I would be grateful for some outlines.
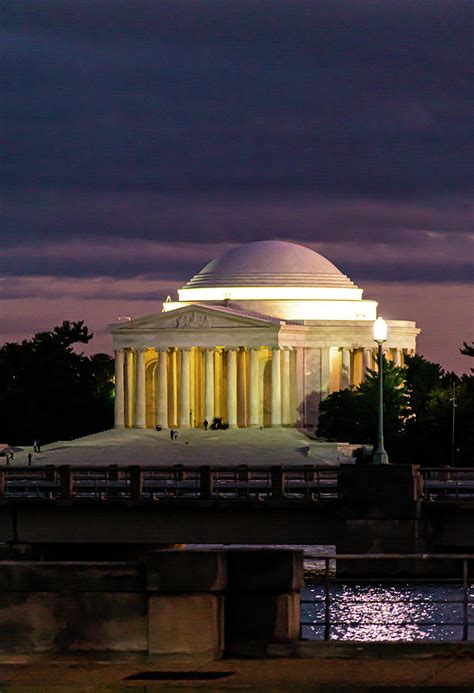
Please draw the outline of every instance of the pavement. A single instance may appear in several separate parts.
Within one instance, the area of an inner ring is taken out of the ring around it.
[[[420,648],[415,645],[365,646],[356,651],[356,647],[321,649],[321,654],[307,654],[298,658],[228,659],[204,663],[186,659],[172,660],[129,655],[25,656],[0,656],[0,689],[2,693],[9,691],[39,693],[72,691],[76,693],[135,690],[148,693],[159,690],[174,691],[192,690],[211,691],[223,689],[256,691],[344,691],[354,693],[361,691],[447,691],[474,691],[474,651],[472,645],[446,646],[438,642],[434,648]]]
[[[175,464],[196,465],[225,465],[232,466],[242,464],[269,466],[274,465],[297,465],[310,464],[333,465],[345,461],[350,462],[352,450],[355,446],[342,443],[325,443],[310,439],[305,433],[293,428],[233,429],[215,431],[198,429],[181,430],[176,441],[170,441],[169,431],[157,431],[150,429],[112,429],[70,441],[59,441],[42,447],[40,454],[34,453],[32,447],[21,447],[15,452],[13,464],[26,464],[29,451],[33,454],[33,464],[76,465],[117,465],[166,466]]]

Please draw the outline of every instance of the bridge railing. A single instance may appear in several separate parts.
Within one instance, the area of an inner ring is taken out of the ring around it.
[[[301,600],[301,639],[334,640],[384,640],[447,639],[467,641],[474,639],[474,595],[472,591],[474,579],[468,572],[474,561],[474,554],[337,554],[332,556],[306,553],[305,557],[319,563],[321,568],[306,581]],[[408,577],[402,575],[397,578],[397,571],[404,563],[413,566],[429,563],[431,571],[442,570],[443,563],[457,566],[457,577],[451,577],[456,572],[450,571],[450,577]],[[375,564],[386,566],[390,577],[374,574]],[[338,565],[344,564],[344,576],[338,577]],[[358,574],[351,577],[351,565]]]
[[[204,466],[196,467],[177,465],[169,467],[142,467],[137,465],[125,467],[112,465],[107,467],[85,466],[76,467],[62,465],[30,468],[26,467],[5,467],[0,469],[0,498],[11,499],[76,500],[105,500],[122,499],[136,501],[149,501],[183,499],[214,500],[242,499],[261,501],[282,499],[300,501],[317,501],[337,497],[337,484],[338,468],[312,465],[295,466],[251,467],[244,465],[233,467]]]
[[[428,501],[439,500],[458,500],[474,498],[474,468],[458,467],[426,467],[419,469],[423,478],[423,498]]]

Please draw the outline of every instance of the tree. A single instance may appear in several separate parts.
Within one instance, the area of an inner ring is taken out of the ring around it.
[[[466,374],[462,376],[457,387],[456,406],[456,433],[455,437],[456,453],[456,463],[462,465],[474,465],[474,368],[470,367],[470,374]],[[474,341],[471,346],[464,342],[460,352],[464,355],[474,358]]]
[[[370,369],[365,382],[354,389],[347,389],[332,394],[321,403],[317,431],[317,436],[357,443],[366,443],[375,444],[377,436],[378,388],[378,372]],[[386,360],[384,355],[384,421],[385,445],[390,458],[397,457],[400,453],[400,435],[406,414],[407,396],[404,384],[404,369],[395,366],[393,362]]]
[[[453,373],[446,373],[439,364],[430,362],[421,356],[406,356],[404,369],[396,368],[392,362],[384,362],[384,417],[385,445],[392,462],[416,463],[427,466],[447,465],[451,463],[452,453],[453,409],[453,384],[455,387],[456,402],[455,417],[455,450],[454,461],[456,465],[474,465],[474,370],[460,377]],[[376,437],[377,393],[378,378],[376,371],[370,371],[367,380],[357,388],[330,395],[321,405],[317,435],[352,442],[374,442]],[[469,357],[474,357],[474,347],[464,342],[460,352]]]
[[[44,443],[62,439],[71,439],[111,427],[113,423],[113,358],[103,353],[89,357],[75,351],[75,345],[88,343],[92,337],[83,321],[73,322],[66,321],[49,332],[38,332],[31,340],[24,340],[21,344],[7,343],[0,350],[0,405],[4,414],[1,427],[1,436],[4,442],[24,444],[38,438]]]

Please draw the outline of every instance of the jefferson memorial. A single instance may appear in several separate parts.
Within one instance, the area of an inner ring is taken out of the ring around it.
[[[231,427],[312,427],[316,425],[320,403],[328,394],[361,383],[367,368],[375,368],[376,345],[373,339],[373,323],[377,316],[377,302],[362,299],[363,291],[327,259],[307,247],[284,241],[259,241],[236,247],[210,262],[179,291],[177,301],[165,300],[160,313],[110,325],[115,351],[115,427],[156,428],[197,428],[219,416]],[[414,353],[419,330],[414,322],[389,319],[385,354],[398,365],[403,365],[404,355]]]

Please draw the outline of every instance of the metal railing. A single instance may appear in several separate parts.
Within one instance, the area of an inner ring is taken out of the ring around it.
[[[423,499],[428,501],[445,500],[468,500],[474,498],[474,468],[458,467],[436,467],[434,468],[421,468],[420,470],[423,480]]]
[[[331,556],[314,554],[305,556],[321,563],[322,570],[310,578],[311,585],[320,585],[320,595],[313,599],[301,598],[302,616],[300,625],[302,640],[305,635],[305,629],[320,629],[322,637],[316,639],[327,641],[335,639],[366,640],[367,637],[350,637],[350,631],[357,633],[359,628],[374,634],[373,640],[404,640],[403,632],[397,634],[397,630],[408,626],[412,629],[409,640],[415,639],[413,630],[429,627],[455,628],[461,633],[459,640],[466,641],[471,640],[470,626],[474,627],[474,594],[470,598],[470,588],[474,579],[469,577],[469,563],[474,563],[474,554],[338,554]],[[380,571],[381,563],[407,561],[412,564],[432,562],[438,565],[448,562],[459,564],[459,577],[439,577],[425,576],[413,577],[413,568],[410,577],[396,577],[396,569]],[[433,597],[409,599],[406,595],[395,598],[383,589],[384,585],[400,591],[400,586],[429,585],[433,583],[455,587],[451,598],[437,599]],[[407,606],[422,604],[432,610],[438,605],[448,606],[451,619],[453,608],[461,614],[457,620],[425,618],[405,618],[411,614]],[[383,615],[387,607],[399,603],[403,610],[398,619],[386,620]],[[321,616],[306,621],[303,613],[309,606],[320,607]],[[367,586],[371,587],[370,598],[364,601],[362,592]],[[342,600],[338,587],[352,587]],[[336,576],[338,563],[343,565],[344,574],[340,577]],[[380,597],[374,596],[374,586],[380,590]],[[384,629],[390,631],[391,637],[383,637]],[[375,620],[371,620],[371,610],[378,616]],[[367,568],[361,574],[361,566],[366,562]],[[351,562],[354,567],[351,574]]]
[[[29,468],[16,466],[0,468],[0,498],[8,499],[79,500],[83,499],[148,501],[180,499],[197,499],[201,500],[234,499],[260,501],[283,499],[290,501],[318,501],[337,498],[337,469],[310,465],[298,467],[250,467],[243,465],[232,467],[188,467],[176,465],[170,467],[110,466],[106,467],[88,466],[74,467],[64,465]]]
[[[157,500],[182,498],[203,500],[237,498],[255,500],[285,499],[289,501],[320,501],[338,498],[338,479],[341,467],[309,465],[295,466],[202,466],[198,467],[181,465],[165,466],[87,466],[51,465],[38,467],[14,466],[0,467],[0,498],[61,499],[91,499],[106,500],[119,498],[133,500]],[[454,500],[461,501],[474,499],[474,469],[464,468],[438,468],[420,468],[422,484],[422,499],[427,502]]]

